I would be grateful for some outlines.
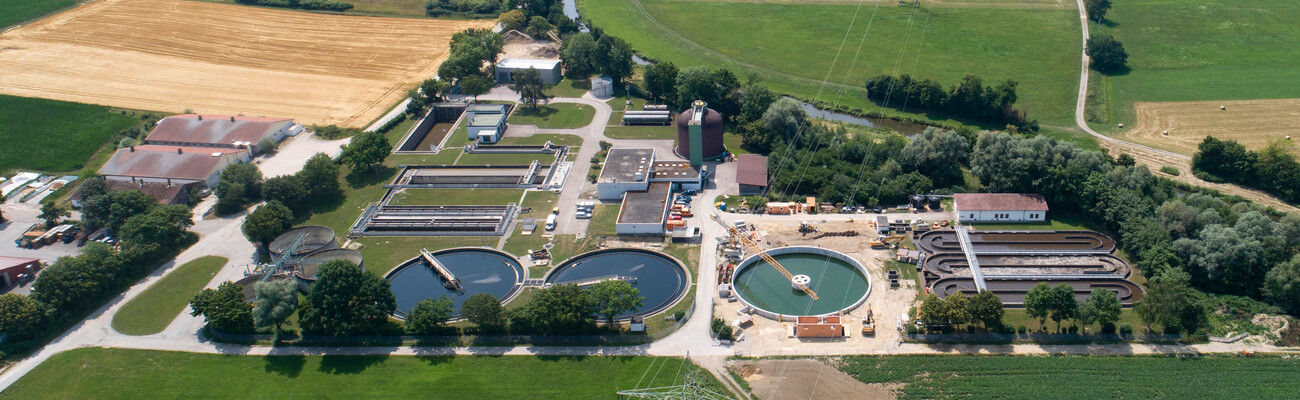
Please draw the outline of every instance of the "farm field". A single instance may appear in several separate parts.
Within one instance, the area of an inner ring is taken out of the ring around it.
[[[1248,2],[1218,2],[1203,0],[1135,0],[1116,3],[1107,16],[1108,22],[1099,27],[1094,23],[1089,29],[1110,33],[1123,43],[1128,53],[1129,72],[1103,78],[1104,82],[1095,86],[1104,101],[1096,105],[1103,110],[1090,110],[1096,128],[1107,133],[1121,133],[1118,123],[1142,125],[1139,102],[1156,102],[1300,98],[1300,86],[1289,83],[1300,81],[1300,69],[1295,68],[1296,54],[1291,50],[1300,39],[1300,2],[1285,0],[1264,0]]]
[[[36,19],[42,16],[77,4],[79,0],[0,0],[0,10],[7,10],[4,14],[0,16],[0,28],[3,28],[26,21]]]
[[[1281,139],[1289,135],[1300,140],[1300,104],[1300,99],[1278,99],[1270,100],[1203,101],[1187,102],[1136,102],[1137,126],[1119,136],[1123,139],[1182,154],[1191,155],[1197,152],[1197,147],[1206,136],[1238,141],[1250,150],[1258,150],[1266,146],[1269,140]],[[1300,156],[1300,148],[1292,147],[1293,153]],[[1220,110],[1220,106],[1226,106],[1227,110]]]
[[[188,305],[190,300],[211,281],[213,277],[227,262],[226,257],[206,256],[180,266],[121,308],[114,316],[112,323],[113,330],[130,335],[147,335],[162,332]]]
[[[614,398],[617,390],[637,387],[638,381],[652,366],[666,365],[665,369],[676,372],[683,361],[677,358],[633,357],[517,357],[317,356],[247,356],[135,350],[86,348],[55,355],[0,394],[6,398],[39,399],[122,399],[199,397],[211,399],[279,399],[283,398],[344,399],[441,399],[531,398],[539,399]],[[641,381],[641,387],[668,386],[679,376],[666,372]],[[719,384],[707,373],[701,373],[701,379],[721,391]]]
[[[289,117],[306,124],[334,124],[359,127],[380,116],[418,82],[433,75],[447,53],[446,44],[451,34],[469,27],[487,27],[493,22],[348,16],[178,0],[104,0],[88,4],[0,34],[0,64],[0,93],[177,113],[189,108],[192,112]]]
[[[841,370],[868,384],[902,384],[899,392],[908,397],[927,398],[946,397],[959,392],[969,398],[1082,399],[1115,398],[1289,398],[1300,389],[1300,381],[1293,379],[1297,361],[1274,357],[1254,357],[1215,356],[1182,358],[1158,356],[1145,357],[1067,356],[908,356],[868,357],[844,357]]]
[[[83,167],[92,154],[117,133],[140,123],[136,117],[113,112],[106,107],[42,99],[0,95],[0,140],[5,144],[0,147],[0,173],[22,168],[53,172],[69,172]]]
[[[977,74],[987,83],[1013,78],[1019,82],[1017,107],[1046,125],[1070,125],[1077,88],[1079,29],[1077,12],[1071,3],[1015,1],[964,2],[961,6],[926,3],[922,8],[896,7],[893,2],[868,3],[862,7],[837,62],[835,57],[856,10],[856,4],[824,4],[820,2],[732,2],[689,0],[585,0],[581,6],[594,25],[629,41],[637,51],[649,58],[671,61],[681,67],[700,65],[729,68],[740,78],[754,70],[773,90],[874,112],[881,108],[865,99],[862,84],[868,77],[886,73],[936,79],[947,87],[958,83],[964,74]],[[889,105],[902,110],[883,110],[891,115],[919,117],[942,122],[950,119],[938,114],[921,115],[901,104]],[[853,60],[859,43],[863,45],[857,60]],[[823,78],[831,83],[823,87]]]

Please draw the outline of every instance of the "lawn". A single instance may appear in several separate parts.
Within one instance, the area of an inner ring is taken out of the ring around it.
[[[1240,398],[1293,398],[1300,389],[1300,380],[1295,379],[1296,361],[1277,357],[1195,356],[1106,357],[1096,356],[855,356],[844,358],[840,368],[855,378],[868,383],[903,384],[901,395],[910,398],[932,398],[960,396],[965,398],[1082,399],[1113,398],[1169,398],[1173,399]]]
[[[346,168],[342,169],[343,176],[341,186],[344,194],[339,198],[313,207],[313,214],[299,225],[322,225],[333,229],[336,235],[344,236],[355,221],[368,205],[381,199],[386,190],[382,185],[391,182],[398,170],[390,164],[392,159],[376,172],[362,171],[353,174]]]
[[[1154,101],[1229,100],[1297,98],[1300,94],[1300,68],[1296,68],[1295,44],[1300,41],[1300,3],[1292,0],[1264,0],[1245,2],[1215,2],[1203,0],[1133,0],[1118,2],[1107,15],[1108,23],[1100,27],[1094,23],[1091,29],[1112,34],[1123,43],[1128,54],[1128,72],[1105,78],[1101,88],[1106,92],[1105,112],[1089,111],[1094,115],[1104,115],[1106,119],[1095,126],[1113,132],[1117,123],[1134,124],[1133,102]]]
[[[1039,320],[1028,316],[1024,308],[1007,308],[1004,313],[1003,322],[1006,326],[1015,327],[1022,325],[1026,327],[1029,332],[1036,332],[1044,327],[1048,333],[1055,332],[1057,324],[1049,318],[1044,325],[1040,325]],[[1145,332],[1146,327],[1137,314],[1131,309],[1123,309],[1121,313],[1120,319],[1116,324],[1128,323],[1133,326],[1135,334]],[[1087,333],[1100,333],[1101,324],[1092,324],[1087,326]],[[1082,323],[1066,321],[1062,321],[1061,326],[1067,328],[1073,325],[1083,326]]]
[[[1010,7],[951,7],[924,5],[920,8],[865,6],[849,31],[844,51],[836,57],[851,21],[855,19],[855,4],[800,4],[781,2],[738,2],[675,0],[642,0],[638,2],[661,26],[637,9],[635,0],[588,0],[579,5],[595,26],[626,40],[644,57],[675,62],[681,68],[697,65],[727,68],[742,78],[753,70],[775,91],[870,111],[880,108],[865,99],[862,85],[866,78],[883,73],[907,73],[915,77],[933,78],[950,88],[968,73],[978,75],[987,83],[1010,79],[1019,81],[1017,106],[1046,125],[1071,125],[1079,59],[1079,20],[1073,6],[1056,9],[1018,9]],[[916,115],[915,107],[884,112],[949,122],[945,115]],[[859,42],[863,44],[861,53],[855,53]],[[829,76],[830,85],[821,84]]]
[[[533,218],[544,219],[557,205],[559,194],[549,191],[526,191],[524,199],[520,204],[521,208],[531,209],[526,213],[522,213],[517,216],[520,218]]]
[[[672,126],[640,125],[635,126],[611,126],[606,128],[604,132],[605,136],[614,139],[631,139],[654,140],[673,140],[677,138],[677,132],[676,127]]]
[[[70,172],[90,165],[88,159],[118,133],[141,123],[136,117],[113,111],[103,106],[0,95],[0,140],[5,144],[0,147],[0,174],[17,169],[30,169],[49,172]],[[0,0],[0,9],[4,9],[4,0]]]
[[[548,94],[555,97],[580,98],[590,90],[590,80],[576,80],[569,78],[565,78],[549,89]]]
[[[112,322],[113,329],[126,335],[147,335],[162,332],[185,308],[196,293],[205,287],[228,261],[225,257],[207,256],[189,262],[178,267],[125,305],[114,316]]]
[[[464,153],[456,162],[457,165],[521,165],[525,166],[529,165],[534,161],[538,161],[544,165],[548,165],[554,161],[555,157],[553,153],[524,153],[510,154],[488,153]]]
[[[523,189],[471,188],[467,189],[432,189],[408,188],[394,195],[389,205],[504,205],[510,203],[519,203],[524,191]]]
[[[535,109],[525,105],[519,105],[508,119],[508,124],[527,125],[535,125],[543,129],[564,129],[579,128],[589,125],[595,116],[595,108],[586,105],[571,103],[552,103],[545,105],[540,105]]]
[[[5,13],[0,14],[0,28],[6,27],[27,21],[38,19],[46,15],[72,7],[78,4],[79,0],[0,0],[0,10],[6,10]]]
[[[618,204],[597,204],[594,208],[587,232],[591,235],[616,235],[616,223],[622,206]]]
[[[542,145],[549,141],[555,145],[564,145],[572,147],[581,146],[583,142],[582,138],[576,135],[556,134],[537,134],[525,137],[511,137],[508,132],[504,137],[499,140],[497,144],[506,145]],[[483,148],[490,148],[491,145],[482,145]],[[570,149],[570,151],[576,151],[576,149]]]
[[[1092,230],[1088,221],[1077,216],[1060,212],[1050,213],[1046,221],[1041,222],[1023,223],[1014,223],[998,224],[988,223],[966,224],[978,230],[1088,230]]]
[[[617,390],[641,387],[667,386],[681,379],[677,372],[682,368],[699,369],[679,358],[578,356],[568,357],[503,356],[499,357],[367,356],[248,356],[136,350],[88,348],[56,354],[3,392],[3,397],[27,399],[139,399],[200,397],[210,399],[280,399],[284,398],[343,399],[478,399],[501,398],[559,399],[615,398]],[[721,392],[720,384],[704,371],[699,380]]]

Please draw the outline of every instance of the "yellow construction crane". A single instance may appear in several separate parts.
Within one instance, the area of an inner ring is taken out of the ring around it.
[[[806,285],[795,281],[793,275],[772,257],[761,247],[747,235],[739,231],[732,226],[727,224],[717,213],[710,215],[713,220],[724,227],[732,237],[737,239],[741,243],[751,252],[758,254],[761,259],[773,267],[784,276],[791,281],[792,285],[798,288],[807,294],[814,300],[819,300],[818,295]]]

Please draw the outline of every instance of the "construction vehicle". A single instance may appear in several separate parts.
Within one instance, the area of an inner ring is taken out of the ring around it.
[[[714,213],[710,218],[727,229],[732,238],[736,239],[750,251],[756,254],[764,261],[770,265],[783,275],[786,279],[790,280],[791,284],[806,293],[814,300],[819,300],[819,296],[805,284],[796,282],[793,274],[792,274],[773,258],[757,243],[746,234],[741,232],[735,227],[728,224],[718,214]],[[738,220],[737,225],[742,224]]]
[[[798,232],[804,234],[813,233],[817,232],[817,228],[808,221],[801,221],[799,227]]]
[[[867,309],[867,314],[862,320],[862,336],[875,336],[874,319],[874,315],[869,305]]]
[[[891,236],[880,238],[874,239],[870,241],[870,246],[877,249],[896,248],[899,242],[905,237],[901,235],[891,235]]]

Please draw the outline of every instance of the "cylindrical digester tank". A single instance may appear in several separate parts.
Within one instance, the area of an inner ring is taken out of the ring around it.
[[[702,159],[708,159],[720,156],[725,152],[723,117],[718,112],[707,107],[703,101],[696,101],[691,108],[680,113],[677,119],[678,138],[676,152],[680,156],[688,160],[692,159],[691,125],[699,124],[701,133],[698,146],[702,151]],[[696,118],[696,113],[702,114],[701,118]]]
[[[304,226],[292,229],[280,235],[268,245],[272,257],[280,257],[297,242],[297,246],[293,252],[293,256],[298,257],[320,250],[337,247],[336,239],[332,229],[322,226]],[[301,241],[297,241],[301,237]]]

